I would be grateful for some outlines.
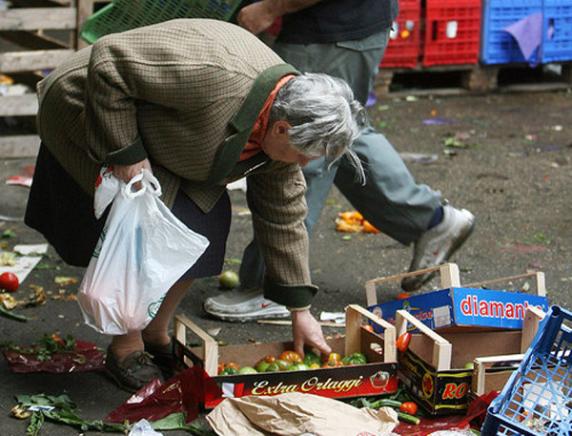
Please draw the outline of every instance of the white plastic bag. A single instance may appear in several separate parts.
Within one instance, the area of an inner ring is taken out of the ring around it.
[[[132,331],[140,331],[153,319],[167,291],[198,259],[210,244],[207,239],[191,230],[178,220],[159,198],[161,191],[158,180],[145,170],[126,184],[117,180],[111,173],[103,169],[96,190],[94,203],[97,215],[101,215],[109,203],[114,202],[81,284],[78,300],[86,323],[101,333],[112,335],[122,335]],[[138,182],[142,183],[142,188],[133,192],[133,185]]]

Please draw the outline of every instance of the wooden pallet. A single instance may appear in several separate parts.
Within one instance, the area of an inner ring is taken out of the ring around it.
[[[75,51],[77,38],[77,8],[74,0],[11,0],[11,8],[0,12],[0,74],[10,76],[17,83],[23,83],[35,90],[35,85],[46,72],[54,68]],[[34,156],[39,146],[39,139],[32,130],[29,134],[5,134],[0,137],[0,157],[19,157]],[[37,98],[34,92],[25,95],[0,96],[0,117],[34,117],[37,111]]]
[[[543,79],[542,77],[532,78],[527,82],[505,78],[510,71],[522,72],[522,75],[528,75],[532,72],[538,72],[542,69],[542,65],[534,70],[527,65],[464,65],[429,67],[420,67],[409,69],[394,68],[381,70],[376,77],[374,85],[375,92],[379,96],[390,95],[394,96],[407,95],[456,95],[472,93],[484,93],[493,91],[510,92],[528,92],[566,89],[572,87],[572,62],[564,62],[559,64],[562,70],[558,81]]]

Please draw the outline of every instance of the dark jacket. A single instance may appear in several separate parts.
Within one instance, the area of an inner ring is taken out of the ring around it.
[[[286,43],[306,44],[313,43],[329,43],[361,39],[386,30],[390,27],[397,14],[397,0],[324,0],[312,6],[292,14],[288,14],[283,17],[282,31],[277,39],[281,42]]]

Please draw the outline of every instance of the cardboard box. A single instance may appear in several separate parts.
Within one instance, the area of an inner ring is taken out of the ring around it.
[[[175,336],[184,361],[187,366],[195,364],[202,365],[206,371],[221,388],[223,396],[205,399],[205,408],[213,408],[225,398],[252,395],[266,396],[289,392],[303,392],[333,398],[347,398],[395,393],[398,387],[395,342],[395,327],[363,308],[355,305],[350,305],[346,310],[346,336],[327,341],[334,351],[346,355],[356,352],[365,353],[369,363],[362,365],[346,366],[299,371],[274,372],[238,375],[216,375],[219,362],[236,362],[242,366],[253,366],[261,359],[268,355],[278,356],[282,351],[293,350],[292,342],[282,342],[236,345],[219,347],[216,341],[194,323],[184,316],[177,316],[175,322]],[[187,333],[192,333],[200,338],[203,343],[198,347],[186,347]],[[384,333],[373,333],[364,328],[364,317]]]
[[[441,330],[458,327],[478,327],[508,329],[521,329],[526,309],[532,306],[544,311],[548,311],[548,302],[544,285],[544,273],[537,272],[502,278],[461,286],[457,265],[449,263],[435,268],[383,278],[372,279],[366,283],[366,291],[368,310],[394,324],[396,311],[406,310],[433,330]],[[410,298],[377,304],[376,286],[385,282],[400,280],[407,276],[417,275],[428,271],[439,272],[443,289],[412,296]],[[498,290],[480,289],[476,287],[495,283],[512,281],[528,277],[536,278],[536,295]]]
[[[421,333],[413,333],[408,349],[403,353],[399,353],[398,360],[399,364],[398,375],[401,380],[416,398],[418,403],[431,415],[445,415],[465,412],[468,406],[473,377],[473,370],[465,368],[467,364],[483,357],[522,353],[528,348],[538,328],[538,319],[544,315],[537,310],[529,308],[526,314],[523,330],[501,331],[468,330],[451,333],[437,334],[405,310],[398,310],[396,317],[396,333],[398,337],[407,331],[409,324]],[[489,389],[500,389],[504,379],[497,380],[495,385],[489,385]]]

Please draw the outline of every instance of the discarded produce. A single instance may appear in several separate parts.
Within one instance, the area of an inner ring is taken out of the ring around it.
[[[407,402],[402,403],[399,408],[400,411],[407,414],[412,415],[416,415],[418,410],[418,407],[416,403],[411,401],[407,401]]]
[[[373,409],[379,409],[383,407],[389,407],[398,410],[398,419],[409,424],[417,425],[420,423],[420,419],[414,415],[418,409],[417,404],[411,401],[403,402],[393,399],[397,397],[397,395],[391,398],[384,398],[371,402],[364,398],[361,398],[355,403],[357,407],[367,407]]]
[[[234,288],[239,285],[239,279],[238,274],[233,271],[224,271],[219,277],[219,284],[221,288],[226,289],[230,289]]]
[[[407,332],[402,334],[398,337],[398,338],[396,342],[396,348],[402,353],[406,351],[408,347],[412,337],[411,333]]]
[[[9,272],[5,272],[0,275],[0,289],[4,291],[12,293],[17,291],[19,287],[19,280],[15,273]]]
[[[351,233],[371,233],[376,234],[381,232],[377,228],[367,221],[360,212],[354,211],[344,212],[338,213],[338,217],[335,221],[336,225],[336,229],[338,232]]]
[[[16,264],[16,256],[14,253],[10,252],[1,252],[0,255],[0,266],[15,266]]]

